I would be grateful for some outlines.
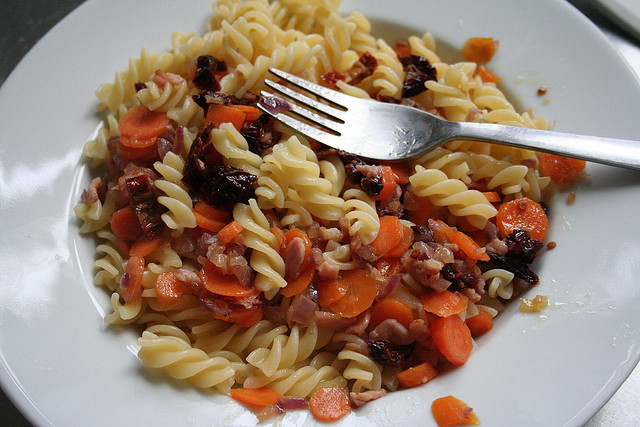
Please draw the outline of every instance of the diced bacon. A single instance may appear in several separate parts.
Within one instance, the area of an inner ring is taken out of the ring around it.
[[[368,390],[364,392],[350,392],[350,396],[351,400],[356,407],[360,407],[369,402],[380,398],[386,395],[387,391],[383,389],[378,389],[376,390]]]
[[[335,331],[344,331],[350,326],[356,323],[359,320],[356,318],[344,318],[331,312],[325,311],[315,311],[315,319],[318,326],[323,328],[327,328],[331,329]]]
[[[88,205],[92,204],[103,198],[106,191],[106,186],[100,177],[95,177],[91,182],[88,188],[84,190],[81,197],[83,202]],[[100,196],[102,193],[102,197]]]

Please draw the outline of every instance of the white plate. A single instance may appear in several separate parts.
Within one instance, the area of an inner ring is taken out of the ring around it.
[[[0,378],[7,393],[33,423],[43,425],[254,425],[255,417],[227,397],[198,391],[143,367],[136,355],[136,333],[126,328],[107,327],[101,318],[109,309],[108,295],[92,285],[93,239],[79,237],[72,209],[90,176],[80,160],[81,146],[98,124],[93,93],[100,83],[110,81],[145,44],[152,52],[168,48],[172,30],[202,32],[211,10],[209,0],[154,0],[121,2],[93,0],[76,9],[35,46],[0,89],[0,210]],[[341,425],[372,425],[433,424],[428,406],[434,399],[451,393],[474,407],[484,425],[582,425],[616,390],[640,358],[640,291],[636,277],[640,268],[640,225],[637,220],[640,174],[589,164],[590,180],[579,186],[576,205],[566,207],[561,196],[551,207],[551,235],[559,247],[544,254],[536,267],[542,282],[525,296],[550,295],[551,305],[540,315],[522,314],[513,303],[479,342],[468,364],[417,389],[395,392],[352,413]],[[436,35],[442,48],[458,47],[471,36],[492,36],[500,40],[500,49],[490,66],[503,77],[503,87],[518,103],[556,120],[558,130],[632,138],[640,136],[640,88],[637,79],[596,28],[564,1],[466,0],[427,1],[345,0],[344,11],[359,7],[391,39],[405,36],[407,31],[429,30]],[[311,421],[307,411],[295,411],[284,418],[293,425]],[[548,86],[548,105],[535,93],[540,85]]]

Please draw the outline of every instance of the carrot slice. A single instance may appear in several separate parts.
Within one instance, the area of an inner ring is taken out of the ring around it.
[[[439,398],[433,401],[431,407],[432,414],[439,427],[461,426],[480,425],[479,419],[471,407],[464,402],[450,395],[445,397]]]
[[[340,272],[335,280],[320,282],[317,287],[318,293],[318,302],[320,306],[325,307],[337,301],[346,295],[349,287],[343,272]]]
[[[201,278],[205,288],[214,294],[235,297],[245,297],[259,294],[258,293],[257,289],[253,287],[247,288],[241,283],[235,275],[226,275],[221,272],[219,268],[209,261],[205,261],[200,273]]]
[[[401,241],[397,245],[386,252],[385,256],[390,257],[399,257],[402,255],[412,246],[414,233],[410,227],[403,225]]]
[[[435,229],[433,231],[443,233],[450,242],[457,244],[460,249],[469,259],[484,261],[488,261],[491,259],[482,247],[481,249],[474,240],[463,232],[454,229],[441,220],[436,220],[434,225]]]
[[[232,105],[232,107],[237,109],[241,111],[245,114],[245,121],[254,121],[261,117],[264,113],[258,108],[253,106],[245,105]]]
[[[411,173],[410,169],[405,164],[401,163],[392,163],[385,166],[390,168],[394,181],[398,184],[403,185],[408,184]]]
[[[384,200],[390,197],[394,190],[397,185],[396,176],[390,166],[382,166],[382,183],[383,187],[379,194],[375,196],[375,200],[379,201]]]
[[[275,391],[264,386],[259,388],[239,388],[230,390],[230,394],[232,398],[246,404],[256,406],[266,406],[275,404],[277,400],[284,396]]]
[[[148,255],[161,246],[163,242],[162,236],[158,236],[151,238],[144,236],[138,240],[133,244],[129,250],[129,256],[139,256],[143,257]]]
[[[523,197],[524,198],[515,199],[500,205],[496,217],[496,224],[502,237],[506,237],[510,233],[515,230],[521,230],[529,232],[532,238],[542,241],[546,237],[548,230],[548,219],[546,214],[540,205],[529,198]]]
[[[129,303],[141,296],[143,290],[143,286],[142,282],[145,265],[144,257],[134,256],[129,258],[123,275],[121,280],[120,287],[122,292],[122,296],[125,302]]]
[[[472,343],[471,332],[465,323],[456,315],[449,316],[437,319],[431,326],[431,334],[436,347],[445,358],[454,365],[462,365],[467,361],[472,349]]]
[[[411,51],[410,46],[408,42],[403,40],[399,40],[401,41],[397,41],[394,47],[394,52],[398,55],[410,55]]]
[[[376,267],[385,278],[391,277],[394,274],[399,273],[401,266],[401,261],[396,257],[391,258],[387,257],[379,258],[376,263]]]
[[[136,160],[145,161],[150,160],[158,156],[158,151],[157,147],[155,143],[158,139],[152,139],[152,144],[145,147],[133,147],[122,144],[122,136],[117,143],[116,150],[119,155],[125,159],[130,160]]]
[[[388,252],[400,244],[404,237],[404,226],[397,217],[389,215],[380,218],[380,228],[377,236],[371,244],[378,257],[384,256]]]
[[[372,330],[373,329],[385,320],[388,319],[394,319],[407,328],[414,319],[413,311],[407,304],[400,300],[395,298],[386,298],[376,303],[372,308],[369,326]]]
[[[410,211],[408,208],[408,219],[417,224],[423,224],[427,223],[428,219],[432,217],[434,213],[434,206],[428,198],[429,197],[421,197],[414,195],[412,196],[413,205]]]
[[[193,209],[193,213],[196,220],[196,225],[201,228],[208,231],[215,233],[219,232],[225,225],[225,223],[211,219],[203,215],[199,212]]]
[[[310,411],[315,418],[320,421],[331,422],[336,421],[340,419],[350,412],[351,408],[351,404],[349,396],[346,390],[340,387],[324,387],[314,392],[311,396],[309,402],[309,407]]]
[[[217,235],[220,242],[221,243],[226,246],[228,244],[240,234],[243,230],[242,226],[238,221],[233,220],[222,228]]]
[[[259,305],[245,309],[235,310],[230,313],[226,318],[222,319],[226,321],[231,322],[243,327],[250,327],[262,320],[263,314],[263,306]]]
[[[501,202],[501,198],[499,193],[495,191],[489,191],[485,192],[481,192],[490,203],[496,203]]]
[[[497,83],[501,81],[500,77],[494,73],[488,70],[488,69],[485,65],[481,65],[476,69],[476,74],[479,75],[483,82],[492,83]]]
[[[308,263],[307,265],[300,273],[296,278],[291,280],[287,280],[288,284],[280,290],[280,294],[281,294],[285,297],[290,297],[302,293],[311,283],[315,275],[316,270],[316,266],[312,263]]]
[[[423,306],[425,311],[435,314],[440,317],[445,317],[461,313],[467,309],[468,301],[466,297],[456,292],[452,292],[448,290],[438,292],[434,291],[423,296],[422,299]]]
[[[346,282],[347,289],[346,294],[341,298],[327,306],[333,312],[345,318],[355,317],[369,308],[373,303],[377,295],[377,285],[376,281],[371,274],[363,270],[355,269],[345,271],[341,278]]]
[[[194,210],[206,217],[213,220],[220,222],[227,223],[231,218],[232,214],[230,211],[217,208],[209,204],[204,201],[200,201],[194,205]]]
[[[424,384],[431,380],[437,376],[437,372],[434,366],[430,363],[426,361],[425,362],[402,371],[397,374],[397,378],[400,385],[405,388],[409,388]]]
[[[156,279],[154,286],[159,303],[164,307],[169,307],[182,297],[187,288],[185,284],[179,280],[173,272],[160,273]]]
[[[149,140],[154,139],[161,135],[170,125],[170,120],[164,112],[152,111],[142,104],[129,110],[120,120],[118,127],[122,136],[129,138],[121,138],[122,143],[131,147],[136,147],[139,143],[147,144]]]
[[[467,61],[479,63],[486,63],[490,61],[498,48],[498,42],[490,37],[474,37],[466,40],[466,41],[463,45],[461,52],[463,57]]]
[[[229,105],[216,105],[210,104],[208,107],[205,121],[212,124],[216,129],[223,123],[230,123],[238,130],[240,130],[246,118],[246,114],[239,109]]]
[[[130,241],[134,241],[140,238],[144,233],[138,219],[135,211],[129,204],[113,213],[110,220],[111,229],[118,239],[125,242]]]
[[[492,329],[493,325],[493,318],[487,310],[480,308],[477,315],[466,319],[466,323],[471,332],[475,336],[480,336],[486,333]]]
[[[587,163],[583,160],[565,157],[548,153],[544,153],[540,155],[540,166],[542,174],[549,177],[554,181],[559,183],[575,181],[579,178]]]

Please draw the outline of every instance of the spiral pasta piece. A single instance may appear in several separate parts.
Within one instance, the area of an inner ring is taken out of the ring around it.
[[[480,229],[484,229],[488,219],[493,217],[497,214],[497,210],[491,205],[483,194],[476,190],[469,190],[462,181],[448,178],[444,172],[436,169],[426,169],[418,165],[415,172],[410,178],[412,190],[416,195],[423,197],[428,197],[431,202],[437,206],[446,206],[453,215],[457,216],[466,217],[471,224]]]
[[[494,268],[483,273],[482,278],[487,284],[487,294],[493,298],[500,297],[506,299],[510,299],[513,294],[513,284],[514,274],[504,269]]]
[[[230,123],[222,123],[218,129],[211,130],[211,141],[218,152],[224,156],[224,162],[226,165],[236,167],[254,175],[260,175],[260,167],[263,161],[261,156],[250,151],[249,146],[247,141],[237,129]]]
[[[288,334],[282,334],[275,338],[270,348],[258,348],[251,352],[246,358],[247,362],[256,367],[267,376],[271,376],[279,369],[292,367],[294,363],[308,358],[315,349],[324,346],[332,336],[321,330],[313,321],[303,332],[298,325],[293,326]]]
[[[261,291],[265,292],[284,287],[287,283],[284,278],[285,270],[285,265],[283,260],[278,251],[279,245],[278,241],[270,230],[269,222],[258,206],[255,199],[250,199],[248,204],[243,204],[239,203],[234,207],[233,214],[234,219],[243,226],[244,244],[248,247],[253,249],[250,260],[250,265],[256,272],[255,287]]]
[[[193,228],[197,226],[195,216],[192,210],[193,206],[192,200],[185,185],[182,182],[184,167],[184,162],[181,157],[172,152],[168,152],[165,156],[162,162],[158,162],[154,163],[154,168],[164,178],[154,181],[154,185],[166,195],[157,197],[158,202],[167,208],[168,212],[162,214],[161,217],[165,224],[174,231],[175,236],[180,235],[185,228]]]
[[[377,237],[380,226],[380,221],[376,209],[374,200],[363,191],[359,189],[350,189],[344,192],[343,197],[345,201],[344,207],[345,211],[344,217],[349,224],[349,233],[351,236],[358,235],[363,244],[369,244]]]
[[[96,95],[101,102],[99,108],[107,108],[112,111],[116,111],[123,103],[129,103],[138,104],[134,101],[136,92],[135,87],[136,82],[146,82],[156,70],[161,69],[167,71],[171,71],[174,58],[172,54],[168,53],[150,53],[146,48],[142,48],[140,58],[130,59],[128,70],[116,73],[114,83],[106,83],[101,85],[96,91]]]
[[[143,362],[150,367],[164,369],[167,374],[176,379],[187,380],[198,388],[207,388],[214,387],[222,392],[228,392],[233,383],[236,372],[246,368],[243,364],[231,361],[227,358],[222,356],[209,357],[204,351],[194,348],[190,344],[180,332],[178,328],[174,328],[175,334],[165,334],[155,333],[149,330],[144,331],[138,341],[140,348],[138,355]]]

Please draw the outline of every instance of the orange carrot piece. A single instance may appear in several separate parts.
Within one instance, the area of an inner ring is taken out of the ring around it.
[[[246,114],[239,109],[229,105],[218,105],[210,104],[208,107],[205,121],[208,123],[212,123],[215,128],[217,128],[223,123],[230,123],[238,130],[240,130],[246,118]]]
[[[219,232],[225,225],[225,223],[211,219],[203,215],[199,212],[193,209],[193,213],[195,217],[197,226],[208,231],[215,233]]]
[[[466,233],[481,247],[485,246],[489,242],[489,238],[487,234],[484,230],[476,230]]]
[[[427,223],[428,219],[432,217],[434,212],[434,206],[430,200],[426,197],[421,197],[413,195],[413,199],[414,205],[408,213],[408,219],[417,224],[423,224]]]
[[[540,166],[542,174],[549,177],[554,181],[559,183],[575,181],[579,178],[587,163],[583,160],[565,157],[548,153],[542,153],[540,156]]]
[[[159,303],[164,307],[168,307],[178,301],[187,289],[186,285],[178,279],[174,272],[164,272],[157,276],[154,286]]]
[[[226,246],[228,244],[240,234],[243,230],[243,226],[237,221],[233,220],[222,228],[217,235],[220,242],[221,243]]]
[[[490,203],[497,203],[501,202],[501,198],[499,193],[495,191],[489,191],[485,192],[481,192]]]
[[[457,314],[452,316],[444,317],[437,319],[431,326],[431,334],[436,347],[445,358],[454,365],[462,365],[467,361],[472,349],[472,340],[470,330]]]
[[[337,387],[324,387],[314,392],[311,396],[309,402],[309,407],[310,411],[315,418],[320,421],[329,422],[337,421],[349,413],[351,409],[351,404],[349,396],[345,388]]]
[[[466,319],[466,323],[471,332],[475,336],[480,336],[486,333],[492,329],[493,325],[493,318],[487,310],[480,308],[477,315]]]
[[[219,295],[235,297],[245,297],[259,294],[258,293],[257,289],[253,287],[247,288],[241,283],[235,275],[230,274],[226,275],[221,272],[219,268],[209,261],[205,261],[200,273],[203,284],[206,289],[215,294]]]
[[[477,243],[470,237],[461,231],[456,230],[449,226],[441,220],[435,220],[437,230],[433,230],[443,233],[450,242],[457,244],[460,249],[469,258],[474,260],[487,261],[491,259],[484,249],[479,247]]]
[[[425,294],[422,298],[423,307],[425,311],[435,314],[440,317],[446,317],[461,313],[467,309],[468,299],[459,293],[446,290],[439,292],[435,291]]]
[[[402,240],[394,247],[389,250],[384,256],[391,257],[399,257],[402,255],[412,246],[414,233],[410,227],[403,225],[403,229]]]
[[[488,69],[485,65],[479,65],[476,71],[476,74],[479,75],[483,82],[492,83],[497,83],[501,81],[501,77],[490,71]]]
[[[194,210],[198,212],[204,216],[215,221],[224,223],[226,224],[231,219],[232,215],[231,211],[220,209],[213,206],[209,204],[204,201],[200,201],[194,205]]]
[[[129,110],[120,120],[118,128],[122,136],[127,138],[121,138],[121,142],[125,145],[132,147],[141,146],[138,144],[148,144],[151,139],[155,140],[159,136],[170,126],[170,120],[164,112],[152,111],[142,104]]]
[[[151,238],[144,236],[138,240],[130,247],[129,252],[129,256],[139,256],[144,257],[150,254],[155,250],[161,246],[163,242],[162,236],[158,236]]]
[[[481,63],[486,63],[490,61],[498,48],[498,41],[497,41],[490,37],[474,37],[466,40],[461,51],[462,55],[466,61]]]
[[[383,187],[379,194],[375,196],[375,200],[381,201],[382,200],[386,200],[392,193],[397,185],[396,176],[390,166],[382,166],[382,172],[383,170],[382,179],[382,183]]]
[[[413,311],[406,303],[396,298],[386,298],[373,305],[371,312],[369,327],[373,329],[385,320],[388,319],[394,319],[407,328],[414,319]]]
[[[237,109],[241,111],[245,114],[245,121],[254,121],[261,117],[264,113],[258,108],[253,106],[245,105],[231,105],[232,107]]]
[[[253,307],[232,312],[229,316],[228,321],[232,322],[240,326],[245,327],[250,327],[254,325],[260,321],[263,317],[263,306],[253,306]]]
[[[380,257],[386,255],[391,250],[400,244],[404,237],[404,226],[397,217],[389,215],[380,218],[380,228],[377,236],[371,244],[376,254]]]
[[[400,271],[401,264],[399,259],[396,257],[391,258],[387,257],[379,258],[376,264],[376,268],[379,270],[383,277],[388,278]]]
[[[275,236],[278,242],[278,246],[280,247],[283,245],[284,241],[284,232],[280,228],[276,226],[272,226],[270,229],[271,233]]]
[[[273,390],[263,386],[259,388],[239,388],[230,390],[230,394],[232,398],[243,403],[254,406],[266,406],[275,404],[277,400],[284,396]]]
[[[398,55],[410,55],[411,53],[410,45],[407,41],[401,40],[402,41],[397,41],[394,47],[394,52]]]
[[[130,303],[139,297],[144,289],[142,282],[145,265],[144,257],[134,256],[129,258],[123,275],[121,281],[120,286],[123,298],[126,303]]]
[[[138,240],[144,233],[138,219],[135,211],[129,204],[113,213],[110,220],[111,229],[119,240],[125,242]]]
[[[409,167],[402,163],[392,163],[385,166],[390,168],[392,173],[393,178],[396,183],[402,185],[408,184],[411,172]]]
[[[405,388],[411,388],[428,382],[437,376],[437,372],[434,366],[426,360],[425,362],[407,369],[398,373],[397,378],[400,385]]]
[[[320,306],[325,307],[339,300],[346,295],[349,287],[347,282],[345,279],[345,273],[339,272],[337,279],[320,282],[317,287],[318,295],[318,303]]]
[[[288,284],[280,290],[280,294],[286,297],[290,297],[302,293],[311,283],[315,275],[316,270],[316,266],[312,263],[308,263],[307,265],[300,273],[295,279],[287,280]]]
[[[503,238],[515,230],[521,230],[529,232],[532,238],[541,241],[546,237],[548,230],[548,218],[542,207],[537,203],[528,198],[524,197],[523,198],[515,199],[500,205],[496,218],[496,224]]]
[[[345,295],[341,298],[327,306],[332,312],[346,318],[351,318],[356,316],[368,309],[373,303],[378,293],[377,282],[371,274],[363,270],[355,269],[345,271],[341,278],[347,283],[347,290]]]
[[[439,398],[433,401],[431,407],[432,414],[439,427],[481,425],[477,416],[471,407],[464,402],[450,395],[445,397]]]

